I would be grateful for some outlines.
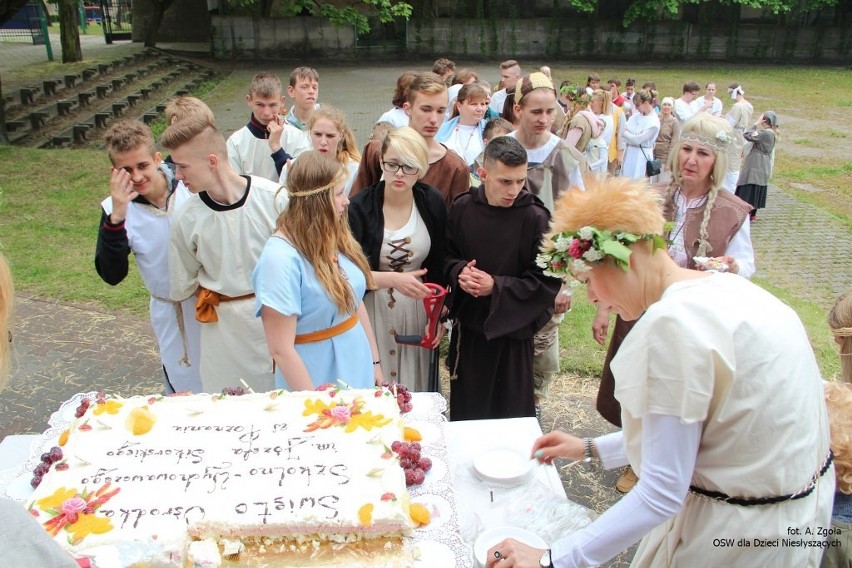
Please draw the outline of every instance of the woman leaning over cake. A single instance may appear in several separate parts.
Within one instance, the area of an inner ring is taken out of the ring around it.
[[[349,229],[346,211],[348,199],[344,191],[346,171],[339,162],[314,150],[302,154],[292,165],[288,174],[289,206],[278,218],[276,230],[267,242],[253,274],[258,316],[262,319],[268,346],[275,369],[277,386],[291,390],[310,390],[324,383],[342,381],[354,388],[368,388],[384,380],[371,325],[361,300],[367,288],[373,285],[368,263]]]
[[[27,510],[24,505],[0,496],[0,551],[9,565],[36,567],[67,568],[78,568],[78,563],[62,550],[48,533]],[[12,334],[9,325],[14,303],[14,290],[11,273],[5,257],[0,254],[0,335],[3,339],[0,343],[0,390],[4,389],[8,380],[11,355]]]
[[[606,469],[630,463],[640,475],[637,486],[590,525],[550,544],[550,550],[533,548],[508,538],[489,550],[488,568],[574,567],[599,565],[642,538],[633,560],[633,566],[659,567],[740,566],[818,567],[823,549],[781,545],[783,538],[822,542],[818,532],[830,520],[835,478],[829,447],[828,423],[820,374],[805,329],[794,311],[765,290],[736,275],[690,270],[679,266],[665,250],[664,217],[656,195],[640,182],[619,178],[589,181],[584,192],[567,192],[560,200],[539,262],[555,274],[569,272],[586,286],[590,300],[617,312],[624,320],[639,320],[613,362],[618,398],[622,405],[623,430],[590,440],[555,430],[535,441],[529,456],[549,464],[554,459],[600,460]],[[734,546],[737,539],[748,540],[752,547]]]
[[[475,82],[463,86],[458,93],[451,119],[443,123],[435,136],[435,140],[443,144],[463,158],[470,167],[484,150],[483,137],[483,131],[485,124],[485,114],[488,108],[489,92],[482,83]]]
[[[621,175],[634,179],[644,179],[646,175],[646,162],[653,158],[654,144],[660,129],[660,121],[653,107],[653,101],[657,94],[654,90],[642,90],[635,93],[633,100],[636,110],[632,116],[628,119],[623,137],[626,147]]]
[[[382,163],[383,175],[381,181],[361,191],[353,198],[349,208],[349,223],[368,260],[375,289],[367,293],[364,303],[376,334],[383,373],[387,378],[401,383],[413,391],[426,391],[437,384],[437,365],[429,366],[434,351],[415,346],[400,345],[395,342],[394,331],[401,335],[418,335],[427,333],[428,320],[421,301],[432,293],[424,282],[444,285],[445,230],[448,214],[445,200],[437,189],[420,181],[428,170],[428,151],[425,140],[412,128],[390,130],[382,145]],[[438,324],[434,347],[440,342],[444,328]]]
[[[672,97],[664,97],[661,104],[661,111],[659,116],[660,124],[660,130],[654,145],[654,158],[662,161],[664,165],[664,169],[668,170],[667,160],[672,143],[678,138],[680,131],[680,123],[673,112],[674,100]]]

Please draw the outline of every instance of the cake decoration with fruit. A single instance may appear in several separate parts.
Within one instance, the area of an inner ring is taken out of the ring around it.
[[[94,566],[348,566],[413,567],[422,533],[433,539],[457,522],[445,485],[448,468],[443,464],[437,496],[425,482],[434,462],[428,453],[443,463],[447,456],[442,436],[423,448],[423,433],[403,421],[403,413],[413,410],[412,395],[401,385],[389,384],[363,391],[326,385],[315,391],[246,393],[241,389],[227,389],[221,394],[119,397],[101,393],[83,397],[76,409],[33,470],[34,493],[25,504],[33,516],[72,556],[91,559]],[[420,396],[435,408],[413,420],[431,433],[446,403],[438,394]],[[416,489],[427,501],[412,504],[411,489]],[[452,534],[447,548],[461,548],[461,540]]]

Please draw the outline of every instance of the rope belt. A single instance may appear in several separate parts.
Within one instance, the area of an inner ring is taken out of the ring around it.
[[[328,328],[295,336],[294,343],[301,344],[315,342],[325,340],[341,334],[353,328],[358,322],[358,318],[357,313],[353,313],[349,318],[335,325]]]
[[[227,296],[200,286],[198,296],[196,300],[196,320],[202,323],[212,323],[218,321],[218,316],[215,308],[222,302],[229,302],[247,299],[254,297],[254,293],[246,294],[234,297]]]
[[[724,493],[720,492],[707,490],[691,485],[689,489],[692,493],[718,501],[725,502],[731,504],[743,506],[766,505],[804,498],[812,493],[819,479],[827,472],[833,461],[834,457],[833,453],[830,449],[828,454],[820,470],[812,476],[809,482],[804,488],[794,493],[780,496],[755,498],[731,497]]]
[[[183,355],[178,362],[179,365],[183,365],[187,367],[191,367],[191,363],[188,356],[188,347],[186,333],[184,316],[181,303],[173,300],[152,295],[152,298],[158,301],[171,304],[174,310],[176,321],[182,344],[183,350]]]

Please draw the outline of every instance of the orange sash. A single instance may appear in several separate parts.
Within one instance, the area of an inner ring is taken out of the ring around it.
[[[358,318],[357,313],[353,313],[349,318],[331,327],[325,329],[298,335],[295,336],[294,343],[299,344],[321,341],[341,334],[353,328],[358,322]]]
[[[196,320],[202,323],[212,323],[218,321],[218,316],[215,308],[222,302],[227,302],[251,298],[255,295],[252,293],[234,297],[227,296],[200,286],[196,304]]]

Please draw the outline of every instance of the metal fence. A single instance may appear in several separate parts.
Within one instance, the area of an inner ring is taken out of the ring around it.
[[[8,21],[0,28],[0,41],[28,43],[35,45],[44,45],[45,41],[44,29],[43,24],[45,16],[42,12],[42,4],[39,2],[30,2],[23,7]]]

